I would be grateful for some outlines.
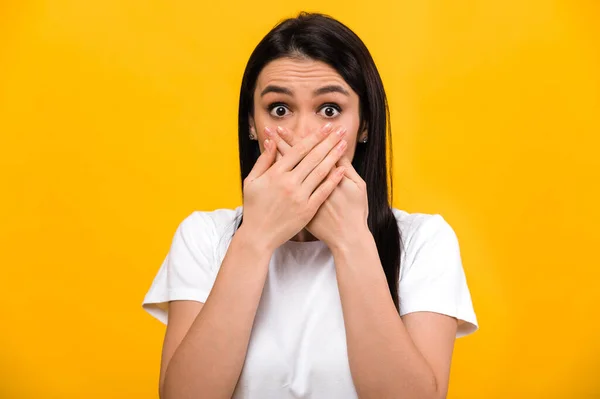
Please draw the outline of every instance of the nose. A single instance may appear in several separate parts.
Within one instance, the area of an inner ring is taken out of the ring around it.
[[[309,135],[320,127],[319,122],[313,115],[312,117],[308,115],[302,115],[297,118],[294,125],[293,130],[297,140],[301,140]]]

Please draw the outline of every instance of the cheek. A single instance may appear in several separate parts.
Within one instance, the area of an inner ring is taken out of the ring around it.
[[[359,130],[359,120],[357,115],[349,114],[345,114],[336,122],[343,126],[347,129],[347,133],[345,138],[348,142],[349,145],[353,148],[359,135],[358,128]]]
[[[272,123],[270,123],[269,119],[262,115],[255,113],[254,122],[255,120],[255,127],[259,146],[261,154],[265,150],[264,145],[264,141],[268,138],[264,130],[266,126],[273,129],[277,126]]]
[[[347,113],[340,118],[339,122],[348,129],[345,139],[348,143],[348,146],[343,156],[344,157],[352,161],[357,145],[357,140],[359,136],[359,118],[357,113]]]
[[[264,115],[255,115],[255,128],[262,147],[262,144],[267,137],[264,130],[265,126],[273,127],[265,117]]]
[[[344,126],[348,131],[345,138],[348,143],[348,147],[346,151],[345,156],[351,159],[354,153],[357,144],[356,141],[358,137],[359,119],[357,112],[345,112],[340,117],[332,119],[333,126]],[[276,125],[278,124],[289,129],[293,130],[293,126],[288,126],[288,124],[293,124],[291,119],[283,120],[278,123],[273,122],[269,115],[264,113],[261,108],[255,109],[255,115],[254,115],[255,127],[259,142],[261,154],[264,150],[264,141],[267,137],[264,131],[265,126],[275,129]],[[319,120],[314,122],[322,125],[328,122],[320,117]],[[277,154],[277,159],[279,159],[281,155]]]
[[[356,142],[350,142],[344,154],[343,153],[343,157],[349,159],[351,162],[354,157],[354,155],[356,148]]]

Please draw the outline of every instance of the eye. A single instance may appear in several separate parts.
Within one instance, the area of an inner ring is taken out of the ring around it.
[[[288,109],[286,105],[282,103],[272,103],[274,104],[270,104],[268,108],[271,115],[272,116],[277,118],[281,118],[285,116]]]
[[[337,116],[341,113],[341,108],[336,104],[326,104],[321,107],[320,111],[325,118],[333,118]]]

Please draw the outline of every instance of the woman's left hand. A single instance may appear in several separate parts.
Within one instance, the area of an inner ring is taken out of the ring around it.
[[[335,167],[344,166],[345,170],[342,180],[319,209],[306,228],[311,234],[328,245],[331,249],[351,245],[357,234],[367,230],[368,202],[366,184],[354,168],[347,154],[344,154],[337,163]],[[279,152],[283,155],[295,144],[292,134],[286,129],[279,127],[273,136]]]

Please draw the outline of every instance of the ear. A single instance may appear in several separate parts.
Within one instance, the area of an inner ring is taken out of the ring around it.
[[[250,115],[249,114],[248,120],[249,130],[248,132],[250,140],[258,140],[258,135],[256,131],[256,128],[254,118]]]
[[[248,120],[250,132],[256,135],[256,129],[255,122],[253,116],[249,115],[248,118]]]
[[[365,123],[364,127],[359,133],[357,136],[357,142],[362,143],[364,139],[368,138],[368,125]]]

